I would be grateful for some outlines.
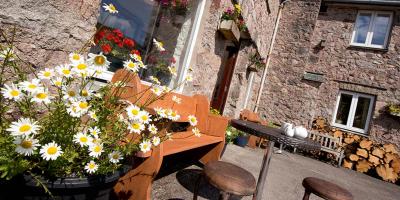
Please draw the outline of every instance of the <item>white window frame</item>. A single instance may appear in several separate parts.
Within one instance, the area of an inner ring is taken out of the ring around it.
[[[368,135],[367,134],[369,128],[369,124],[372,116],[373,107],[375,103],[375,96],[353,92],[340,90],[338,95],[337,97],[335,109],[334,114],[332,120],[332,125],[335,127],[343,129],[353,131],[351,132],[359,133],[364,135]],[[370,103],[366,121],[365,128],[363,129],[352,127],[357,106],[359,97],[369,98],[371,103]],[[341,98],[341,94],[353,95],[352,96],[352,100],[349,113],[348,115],[348,119],[346,125],[336,123],[337,112]]]
[[[190,67],[190,64],[195,45],[198,37],[200,27],[206,4],[206,0],[197,0],[199,1],[198,6],[196,9],[196,13],[193,26],[190,33],[189,43],[186,52],[184,56],[184,60],[182,66],[178,66],[178,77],[176,82],[175,80],[175,83],[174,88],[179,83],[183,81]],[[111,81],[114,74],[114,72],[108,71],[96,76],[96,78],[109,82]],[[183,85],[174,90],[176,91],[174,92],[182,93],[183,91]],[[141,80],[141,82],[147,85],[151,85],[151,83]]]
[[[376,11],[364,10],[360,10],[357,15],[353,30],[351,39],[350,44],[352,46],[367,47],[372,48],[385,49],[387,46],[390,33],[392,29],[393,17],[393,12],[387,11]],[[373,36],[374,33],[372,31],[375,25],[375,20],[378,14],[387,14],[390,16],[389,21],[388,28],[383,45],[379,45],[371,44]],[[353,42],[355,38],[356,33],[357,19],[359,18],[360,14],[371,14],[371,21],[369,25],[369,26],[365,43],[359,43]]]

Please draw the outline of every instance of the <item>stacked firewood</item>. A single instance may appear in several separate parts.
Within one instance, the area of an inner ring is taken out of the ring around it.
[[[346,132],[330,127],[325,119],[319,116],[313,123],[313,129],[317,130],[320,132],[342,138],[342,147],[345,151],[345,158],[342,166],[349,169],[353,169],[359,172],[366,173],[372,175],[377,175],[386,181],[393,182],[393,183],[400,179],[400,156],[394,144],[382,144],[364,137]]]

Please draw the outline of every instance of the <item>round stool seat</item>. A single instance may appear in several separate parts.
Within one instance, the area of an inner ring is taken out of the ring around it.
[[[308,177],[303,180],[302,184],[306,190],[310,191],[312,193],[316,194],[316,195],[325,199],[332,200],[353,200],[353,197],[351,193],[345,189],[337,185],[327,181],[313,177]]]
[[[221,161],[214,161],[207,163],[204,167],[204,174],[209,183],[215,187],[227,193],[236,195],[240,196],[244,196],[253,195],[256,189],[256,181],[254,177],[251,173],[244,169],[230,163],[225,162]]]

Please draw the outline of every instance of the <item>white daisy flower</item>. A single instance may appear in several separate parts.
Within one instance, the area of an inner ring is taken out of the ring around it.
[[[78,74],[79,75],[83,77],[87,76],[89,72],[89,67],[86,63],[82,62],[80,63],[78,63],[73,66],[72,70]]]
[[[90,146],[89,145],[92,139],[87,135],[81,132],[78,132],[78,133],[74,135],[74,137],[73,141],[78,144],[82,147],[86,146]]]
[[[53,142],[46,144],[40,149],[40,153],[43,159],[48,160],[56,160],[63,152],[61,148],[53,140]]]
[[[59,66],[58,67],[57,65],[56,70],[60,75],[64,77],[71,78],[73,75],[73,71],[72,71],[70,66],[68,65],[61,65]]]
[[[118,13],[118,11],[115,6],[111,3],[107,5],[108,4],[104,3],[103,8],[108,12],[112,14],[117,13]]]
[[[97,69],[103,69],[103,68],[107,69],[109,67],[110,63],[107,59],[106,56],[104,56],[102,52],[100,54],[96,54],[90,53],[89,52],[87,62],[92,66]]]
[[[1,91],[5,98],[12,100],[18,101],[19,100],[22,98],[23,94],[14,84],[11,84],[11,86],[9,86],[6,84],[4,84],[4,88],[1,88]]]
[[[91,99],[92,95],[93,95],[94,91],[86,88],[83,88],[80,92],[79,96],[83,98],[88,100]]]
[[[122,158],[122,154],[118,151],[115,151],[111,152],[108,156],[108,157],[111,163],[117,164]]]
[[[185,77],[185,80],[188,82],[192,82],[193,80],[193,76],[191,74],[187,74]]]
[[[52,78],[55,74],[54,75],[54,70],[46,68],[45,69],[45,70],[40,71],[38,75],[39,78],[43,80],[43,79],[47,79],[48,80]]]
[[[153,87],[150,89],[156,96],[160,96],[162,94],[163,90],[158,87]]]
[[[168,92],[172,91],[172,89],[166,86],[163,86],[162,88],[164,93],[168,93]]]
[[[41,91],[37,91],[31,96],[33,96],[31,100],[31,102],[42,103],[47,104],[51,103],[51,101],[52,97],[50,95],[47,90],[39,90]]]
[[[150,117],[150,114],[146,111],[140,111],[139,114],[138,118],[139,122],[144,123],[142,124],[147,124],[151,121],[152,121]]]
[[[18,145],[17,146],[15,150],[18,153],[23,155],[28,156],[32,155],[39,145],[37,140],[33,138],[29,137],[24,137],[26,138],[20,137],[16,137],[14,141],[14,144]]]
[[[173,101],[178,104],[181,104],[181,101],[182,99],[174,95],[172,98],[172,102]]]
[[[141,61],[137,61],[138,64],[140,68],[147,69],[147,65],[143,65],[145,64],[140,60]]]
[[[91,174],[97,171],[98,167],[98,166],[92,159],[90,162],[85,165],[84,169],[85,169],[87,173]]]
[[[163,43],[159,41],[157,41],[154,37],[153,39],[153,43],[156,47],[158,50],[158,51],[162,52],[166,50],[165,49],[163,46]]]
[[[102,142],[102,140],[98,138],[91,138],[91,143],[89,145],[101,144]]]
[[[103,144],[97,143],[93,143],[93,144],[89,146],[89,151],[90,151],[89,155],[96,158],[100,156],[103,151],[104,153]]]
[[[76,63],[80,63],[84,61],[84,57],[80,54],[76,53],[70,53],[69,55],[69,59],[71,63],[75,64]]]
[[[140,152],[141,150],[144,154],[145,153],[151,150],[151,146],[152,144],[149,140],[145,140],[143,141],[139,144]]]
[[[149,132],[153,134],[157,134],[158,129],[157,128],[154,124],[150,124],[148,127]]]
[[[158,107],[154,108],[154,109],[158,116],[162,117],[163,118],[167,118],[167,114],[166,116],[165,111],[163,108]]]
[[[96,127],[91,127],[88,129],[90,134],[96,138],[98,138],[100,133],[101,133],[100,129],[99,128],[95,126]]]
[[[97,117],[96,112],[92,111],[90,111],[89,114],[90,118],[96,121],[98,121],[98,115]]]
[[[152,138],[152,143],[154,146],[158,146],[159,145],[161,141],[159,137],[155,136]]]
[[[128,127],[128,131],[129,129],[132,134],[132,132],[134,133],[141,134],[139,133],[145,129],[145,125],[144,124],[137,121],[133,121],[135,122],[131,122]]]
[[[63,79],[61,77],[57,77],[51,81],[51,84],[57,87],[61,88],[63,85]]]
[[[139,62],[137,61],[142,61],[142,57],[138,54],[130,54],[130,57],[136,61]]]
[[[180,115],[178,115],[177,111],[170,110],[170,112],[168,112],[168,117],[167,118],[173,121],[176,121],[180,119]]]
[[[176,67],[168,66],[168,69],[170,73],[174,76],[177,76],[177,71]]]
[[[149,79],[152,81],[156,84],[160,85],[161,83],[158,78],[157,78],[153,76],[149,76]]]
[[[123,66],[128,70],[135,73],[139,71],[140,68],[139,65],[131,60],[128,60],[123,62]]]
[[[232,134],[232,132],[230,131],[226,131],[226,135],[229,136],[233,135]]]
[[[129,119],[134,120],[138,119],[139,117],[140,112],[140,108],[138,106],[134,105],[130,104],[132,105],[130,105],[126,108],[127,114]]]
[[[196,126],[197,124],[197,118],[195,117],[196,116],[190,115],[188,117],[189,122],[191,126]]]
[[[73,101],[78,98],[79,94],[79,93],[76,88],[71,87],[67,88],[68,87],[63,87],[62,89],[63,99],[71,101]]]
[[[72,104],[77,107],[78,112],[82,112],[82,114],[85,114],[88,110],[90,107],[89,103],[86,101],[77,101]]]
[[[10,126],[10,128],[6,129],[7,131],[11,132],[11,135],[14,136],[28,136],[32,134],[37,134],[37,132],[40,128],[40,126],[36,124],[38,123],[28,118],[21,118],[16,122],[12,122]]]
[[[16,56],[13,50],[14,49],[12,49],[8,47],[2,51],[0,51],[0,60],[5,60],[7,57],[8,61],[14,61]]]
[[[40,80],[38,79],[32,79],[32,81],[24,81],[20,83],[19,84],[22,90],[32,93],[33,93],[39,90],[42,90],[43,88],[40,83]]]
[[[200,137],[201,135],[200,130],[196,127],[192,129],[192,131],[196,137]]]

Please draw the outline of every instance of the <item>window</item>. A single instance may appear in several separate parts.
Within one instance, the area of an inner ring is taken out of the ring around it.
[[[363,94],[346,91],[340,91],[337,98],[337,102],[332,124],[337,127],[364,134],[366,134],[368,130],[368,127],[372,112],[373,106],[375,100],[374,96]]]
[[[375,48],[386,48],[388,41],[389,33],[391,29],[392,20],[393,14],[392,12],[374,11],[360,11],[357,16],[357,17],[351,41],[351,45],[356,46],[368,47]]]
[[[98,23],[98,29],[114,30],[117,29],[121,31],[124,37],[134,40],[134,49],[139,50],[145,65],[147,65],[147,69],[139,71],[142,80],[149,80],[149,76],[155,76],[160,80],[162,85],[173,87],[182,80],[189,67],[191,56],[193,50],[206,0],[199,0],[181,1],[188,2],[184,7],[177,7],[165,5],[167,1],[145,0],[134,0],[130,1],[122,0],[102,0],[102,5],[112,3],[119,10],[118,14],[110,15],[101,8]],[[108,81],[112,78],[113,72],[122,67],[122,61],[129,59],[129,57],[118,56],[118,52],[111,51],[107,56],[112,63],[108,72],[97,78]],[[163,46],[167,51],[161,52],[154,46],[153,39],[163,42]],[[175,67],[178,73],[177,76],[173,76],[169,73],[168,66]],[[96,45],[91,51],[96,53],[101,51],[101,47]]]

